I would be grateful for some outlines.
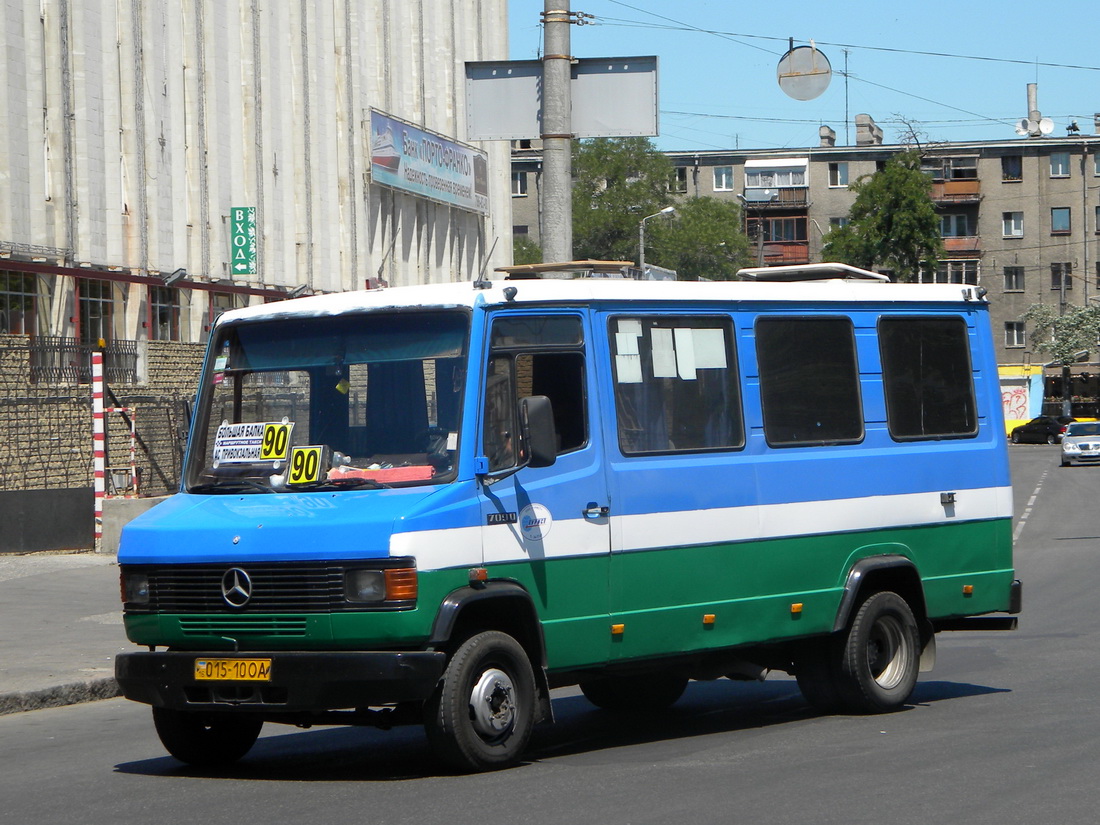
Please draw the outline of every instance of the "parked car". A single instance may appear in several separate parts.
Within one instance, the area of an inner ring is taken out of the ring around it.
[[[1068,466],[1075,462],[1086,463],[1100,463],[1100,422],[1076,422],[1068,425],[1062,439],[1061,458],[1061,466]]]
[[[1068,425],[1076,420],[1072,417],[1066,416],[1038,416],[1030,421],[1013,429],[1010,436],[1012,443],[1039,443],[1056,444],[1060,442]]]

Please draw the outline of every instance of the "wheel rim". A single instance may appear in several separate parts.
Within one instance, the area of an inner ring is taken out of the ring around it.
[[[872,678],[883,690],[892,690],[902,683],[909,668],[911,652],[905,640],[905,634],[903,626],[899,620],[892,616],[883,616],[875,624],[867,643],[867,662]]]
[[[514,727],[518,711],[514,700],[515,690],[511,677],[505,672],[497,668],[491,668],[484,672],[473,687],[470,698],[471,716],[474,728],[478,735],[487,740],[497,739],[508,734]]]

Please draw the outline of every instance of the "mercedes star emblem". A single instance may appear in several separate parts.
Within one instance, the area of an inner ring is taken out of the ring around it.
[[[245,606],[250,600],[252,593],[252,582],[249,576],[244,570],[234,567],[226,571],[221,580],[221,590],[224,601],[230,606],[239,608]]]

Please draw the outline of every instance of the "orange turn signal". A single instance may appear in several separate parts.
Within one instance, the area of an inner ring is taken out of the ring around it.
[[[802,614],[801,613],[803,609],[803,603],[792,603],[790,609],[792,615]]]
[[[612,635],[622,635],[625,630],[625,624],[613,624],[611,627],[611,631]]]
[[[416,600],[418,593],[418,583],[417,572],[415,568],[385,569],[386,601],[397,601]]]

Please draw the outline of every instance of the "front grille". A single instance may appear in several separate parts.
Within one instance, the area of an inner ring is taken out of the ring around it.
[[[254,636],[277,637],[305,637],[307,622],[305,618],[291,617],[241,616],[220,618],[201,618],[187,617],[179,619],[180,632],[185,636],[228,636],[235,638]]]
[[[372,610],[408,609],[415,606],[415,601],[369,605],[346,602],[344,590],[345,570],[349,567],[361,569],[365,564],[353,563],[348,566],[337,563],[290,563],[170,565],[123,565],[123,575],[140,572],[149,578],[149,604],[125,603],[128,613],[153,613],[242,617],[261,614],[318,614]],[[223,577],[234,568],[244,572],[251,585],[249,598],[243,606],[233,606],[222,596]],[[411,559],[388,559],[367,563],[376,568],[415,566]],[[284,632],[280,630],[257,629],[250,632],[263,633]],[[190,632],[213,633],[196,629]]]

